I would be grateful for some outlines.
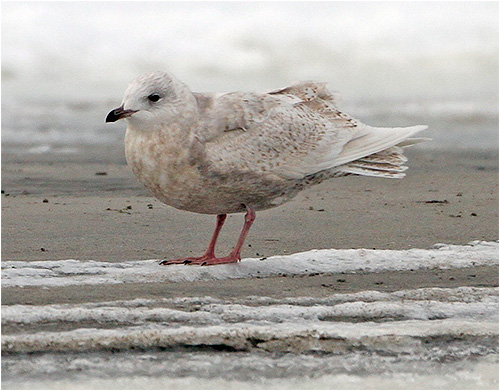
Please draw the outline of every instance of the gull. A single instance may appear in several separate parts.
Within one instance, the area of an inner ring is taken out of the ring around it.
[[[294,83],[288,87],[264,93],[242,92],[218,93],[195,93],[179,80],[167,72],[150,72],[135,79],[128,87],[121,105],[106,116],[106,123],[124,119],[128,122],[125,138],[125,148],[127,163],[140,181],[161,202],[184,211],[216,215],[216,227],[207,250],[203,256],[161,261],[161,265],[184,264],[204,266],[240,262],[241,249],[256,216],[256,211],[276,207],[290,200],[301,190],[330,178],[355,175],[389,178],[402,178],[406,169],[403,148],[428,139],[411,137],[428,127],[423,125],[401,128],[379,128],[366,125],[338,110],[334,95],[326,88],[326,83],[307,81]],[[242,231],[232,252],[226,257],[215,257],[215,246],[227,214],[246,212]]]

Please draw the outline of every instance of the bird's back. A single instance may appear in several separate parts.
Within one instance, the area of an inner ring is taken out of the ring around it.
[[[299,181],[306,177],[328,170],[337,177],[338,173],[393,177],[400,177],[404,171],[402,149],[396,145],[408,145],[422,140],[408,138],[427,127],[423,126],[404,128],[376,128],[365,125],[340,111],[336,105],[335,98],[326,88],[325,83],[299,82],[289,87],[263,94],[245,93],[231,93],[208,96],[196,95],[201,107],[199,134],[205,145],[205,149],[215,171],[237,170]]]

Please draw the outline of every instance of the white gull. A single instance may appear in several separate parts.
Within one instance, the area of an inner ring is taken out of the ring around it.
[[[179,209],[199,213],[217,215],[217,224],[207,251],[203,256],[164,261],[162,265],[183,264],[211,265],[238,262],[241,258],[241,248],[255,218],[255,211],[276,207],[288,201],[304,188],[327,179],[348,175],[358,175],[388,178],[400,178],[404,176],[406,158],[402,155],[402,148],[424,140],[410,137],[428,127],[422,125],[403,128],[377,128],[363,124],[338,110],[333,96],[326,88],[326,84],[308,81],[294,83],[289,87],[265,93],[238,92],[214,94],[193,93],[185,84],[166,72],[152,72],[139,77],[130,84],[120,107],[111,111],[105,120],[110,123],[126,117],[128,124],[125,141],[127,162],[140,181],[162,202]],[[237,243],[229,256],[220,258],[215,257],[215,245],[227,214],[246,211],[245,222]]]

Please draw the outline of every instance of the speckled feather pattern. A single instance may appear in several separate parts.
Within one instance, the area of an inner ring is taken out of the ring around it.
[[[245,206],[260,210],[278,206],[291,199],[303,188],[330,178],[353,174],[401,178],[405,160],[398,143],[413,144],[408,138],[425,127],[382,129],[367,126],[339,111],[333,96],[326,88],[324,83],[300,82],[283,89],[260,94],[238,92],[222,94],[206,94],[192,93],[187,86],[165,72],[155,72],[139,78],[130,85],[122,107],[139,111],[127,119],[129,123],[126,136],[126,155],[128,163],[139,180],[161,201],[176,208],[204,214],[225,214],[245,211]],[[164,99],[156,105],[144,101],[144,96],[160,90]]]

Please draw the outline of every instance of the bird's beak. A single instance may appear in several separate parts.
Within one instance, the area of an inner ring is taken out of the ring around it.
[[[125,118],[129,117],[139,110],[124,109],[123,106],[121,106],[111,111],[107,116],[105,122],[115,122],[123,118]]]

